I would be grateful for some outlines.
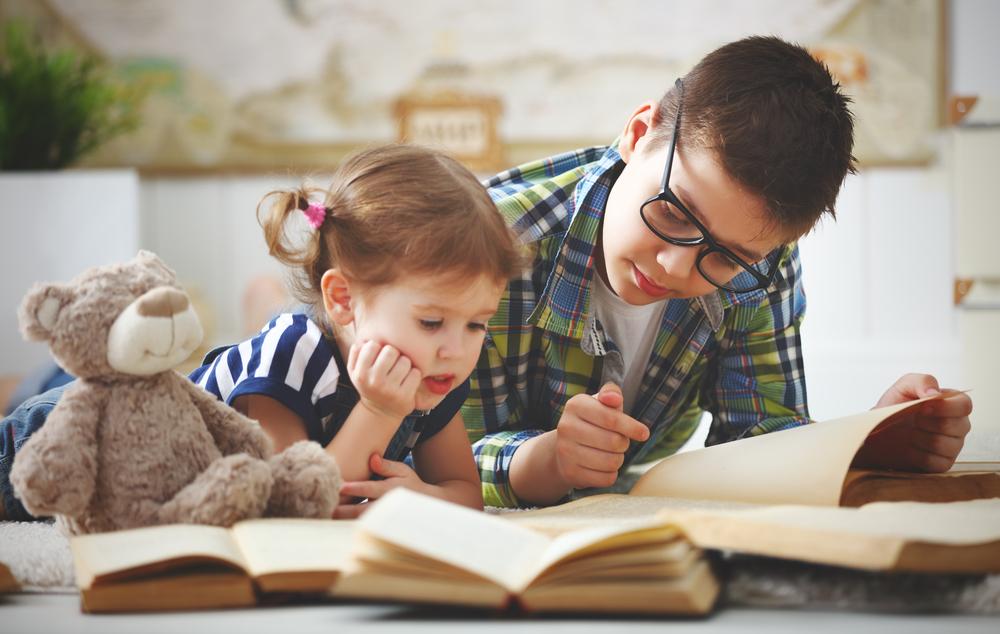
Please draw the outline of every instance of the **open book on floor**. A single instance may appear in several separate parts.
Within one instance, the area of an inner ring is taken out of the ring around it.
[[[929,398],[878,409],[834,420],[815,423],[683,453],[666,458],[647,471],[632,488],[630,495],[675,497],[692,499],[730,501],[759,504],[798,504],[828,506],[856,506],[873,501],[954,501],[1000,496],[1000,463],[981,463],[970,469],[960,466],[946,474],[928,474],[891,471],[849,470],[853,460],[867,438],[899,422],[902,414],[923,402],[941,397]]]
[[[624,527],[607,526],[583,529],[553,537],[518,526],[497,516],[482,513],[403,489],[395,489],[372,506],[357,522],[351,557],[332,591],[333,597],[501,608],[515,605],[526,611],[705,614],[712,608],[720,587],[701,551],[682,538],[676,529],[656,521]]]
[[[661,460],[643,474],[627,494],[601,494],[583,498],[569,504],[575,509],[587,506],[591,515],[623,519],[648,519],[664,508],[692,507],[735,508],[750,505],[788,504],[818,506],[858,506],[875,501],[908,501],[941,502],[1000,497],[1000,462],[957,463],[950,472],[938,474],[851,469],[851,464],[866,438],[899,422],[900,415],[932,397],[825,422],[820,422],[678,454]],[[570,529],[579,523],[557,507],[517,515],[515,519],[527,521],[540,516],[566,517]]]
[[[326,520],[280,519],[262,519],[239,522],[230,529],[200,525],[178,524],[72,537],[70,541],[83,610],[89,612],[113,612],[233,607],[255,605],[259,593],[325,593],[336,578],[346,558],[353,522]]]
[[[851,462],[867,436],[898,422],[898,415],[920,402],[917,401],[675,455],[660,462],[641,477],[628,495],[608,494],[585,497],[559,506],[504,516],[515,523],[553,535],[586,527],[643,523],[655,518],[680,529],[699,547],[869,569],[956,572],[1000,571],[1000,503],[997,471],[958,469],[948,474],[907,474],[891,472],[849,472]],[[838,505],[882,498],[889,500],[927,500],[931,502],[888,502],[847,509]]]

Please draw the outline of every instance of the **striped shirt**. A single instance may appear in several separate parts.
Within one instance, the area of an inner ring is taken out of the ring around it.
[[[267,396],[276,400],[296,414],[304,423],[308,438],[326,446],[337,433],[359,400],[358,392],[351,382],[336,344],[307,315],[287,313],[276,317],[254,337],[238,344],[214,349],[205,358],[202,366],[188,375],[192,381],[230,406],[236,397],[253,394]],[[439,432],[457,413],[468,392],[468,381],[454,390],[434,409],[426,413],[416,412],[405,418],[383,454],[387,459],[401,461],[407,457],[412,447]]]
[[[510,283],[490,324],[483,352],[471,378],[471,393],[462,410],[480,473],[486,505],[515,506],[520,504],[508,481],[511,458],[522,442],[556,427],[568,399],[579,393],[595,394],[607,380],[620,384],[625,372],[620,351],[593,314],[590,298],[599,226],[610,190],[625,165],[614,147],[584,149],[532,162],[493,177],[486,186],[509,225],[534,254],[533,267]],[[625,455],[625,465],[673,454],[694,433],[705,410],[713,416],[707,444],[714,444],[803,424],[808,418],[799,329],[805,308],[797,246],[791,243],[766,256],[779,268],[770,288],[742,293],[719,291],[695,299],[668,299],[633,406],[627,413],[650,428],[649,441],[632,443]]]

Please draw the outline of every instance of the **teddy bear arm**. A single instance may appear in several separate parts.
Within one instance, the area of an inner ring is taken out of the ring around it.
[[[66,391],[50,413],[43,427],[33,434],[17,454],[10,478],[17,494],[28,511],[37,517],[58,514],[75,516],[84,512],[89,504],[96,487],[98,445],[97,429],[103,413],[107,395],[100,387],[89,384],[79,384]]]
[[[223,456],[239,453],[246,453],[256,458],[269,458],[273,453],[273,444],[258,422],[248,418],[189,381],[184,382],[194,404],[201,414],[208,430]]]

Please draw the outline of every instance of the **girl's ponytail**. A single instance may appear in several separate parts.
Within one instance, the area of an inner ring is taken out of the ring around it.
[[[257,219],[263,230],[264,236],[270,255],[295,272],[291,280],[294,291],[299,300],[312,305],[319,300],[320,281],[328,265],[322,232],[317,230],[308,231],[305,236],[292,234],[292,228],[308,226],[303,220],[310,222],[303,214],[310,206],[310,200],[320,199],[328,193],[324,190],[303,186],[293,190],[281,190],[273,191],[264,196],[257,208]],[[294,216],[299,218],[290,221]]]

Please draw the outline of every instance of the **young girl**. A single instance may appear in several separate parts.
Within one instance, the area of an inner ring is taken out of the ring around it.
[[[397,145],[366,150],[344,161],[328,190],[306,189],[268,194],[257,209],[271,253],[293,269],[302,311],[276,316],[258,335],[239,344],[214,350],[190,379],[261,424],[279,451],[301,438],[317,441],[337,459],[344,483],[335,517],[355,517],[367,507],[354,501],[378,499],[393,487],[404,486],[475,508],[482,508],[481,486],[459,410],[469,391],[467,378],[478,360],[487,322],[496,310],[507,280],[519,271],[520,257],[513,238],[485,190],[470,172],[453,160],[429,149]],[[27,401],[0,425],[0,519],[31,519],[13,494],[8,477],[16,448],[43,424],[65,387],[58,387]]]
[[[306,306],[301,312],[281,314],[249,341],[214,351],[190,379],[260,423],[279,450],[300,439],[319,441],[336,459],[345,482],[336,517],[356,516],[365,506],[343,502],[353,499],[373,500],[400,485],[476,508],[482,507],[480,482],[459,410],[469,390],[467,379],[479,357],[487,321],[493,315],[508,279],[517,272],[519,258],[514,240],[486,192],[474,176],[454,160],[425,148],[397,145],[366,150],[343,162],[329,190],[303,189],[268,194],[257,210],[271,254],[296,272],[296,293]],[[293,239],[295,227],[309,227],[305,241]],[[412,453],[413,469],[403,462]]]

